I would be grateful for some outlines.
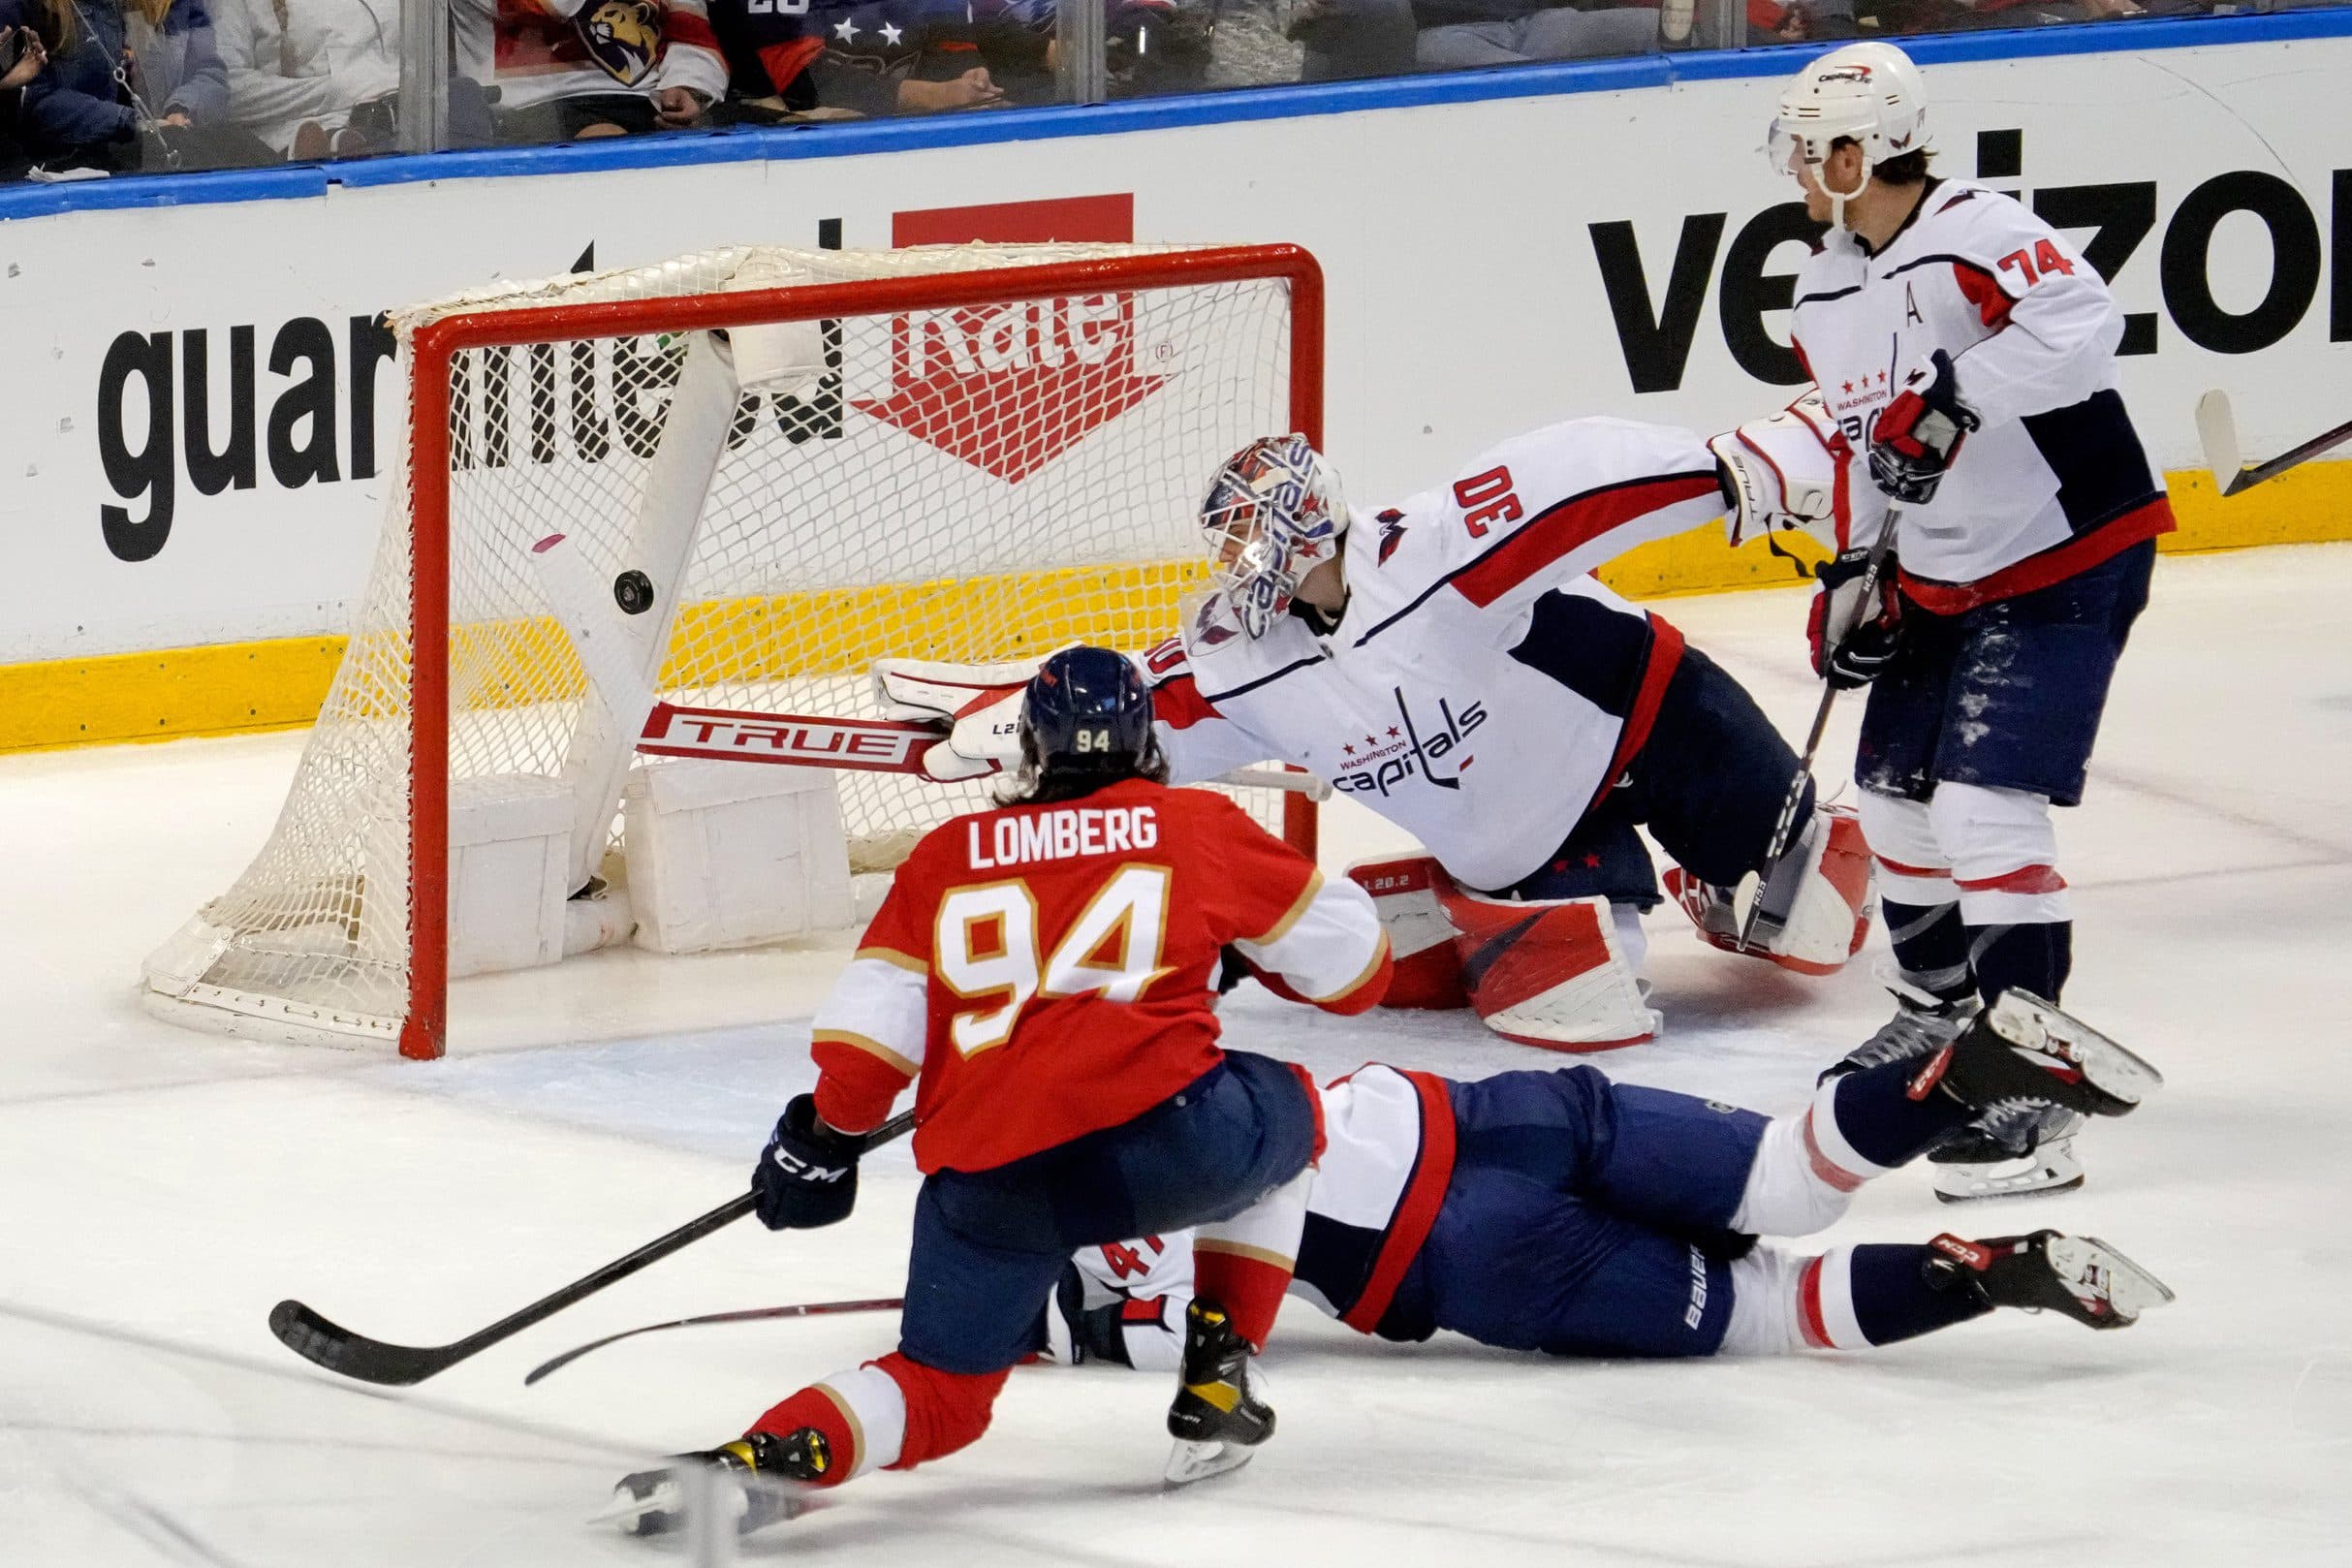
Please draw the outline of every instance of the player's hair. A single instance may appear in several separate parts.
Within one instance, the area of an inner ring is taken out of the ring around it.
[[[1927,178],[1933,154],[1931,149],[1916,148],[1874,165],[1870,173],[1873,181],[1893,185],[1911,185],[1921,183]],[[1838,137],[1832,143],[1833,151],[1839,147],[1861,145],[1854,138]]]

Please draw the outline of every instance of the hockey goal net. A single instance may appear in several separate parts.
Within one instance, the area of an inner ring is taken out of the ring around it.
[[[1321,437],[1321,282],[1312,258],[1291,247],[1190,249],[1100,245],[972,245],[876,252],[732,248],[649,267],[490,288],[394,314],[407,430],[376,555],[342,661],[272,833],[243,875],[145,962],[143,997],[162,1016],[234,1033],[344,1044],[395,1041],[407,1056],[439,1056],[445,1042],[451,798],[476,780],[551,780],[569,796],[573,887],[585,886],[622,851],[616,806],[638,755],[533,571],[533,546],[558,532],[600,583],[643,574],[622,650],[664,703],[846,718],[876,711],[866,671],[882,655],[977,662],[1032,658],[1076,639],[1141,652],[1175,631],[1179,604],[1207,580],[1193,515],[1206,477],[1251,437],[1294,428]],[[925,829],[988,800],[985,782],[944,786],[900,773],[831,770],[854,866],[887,868]],[[1311,847],[1312,809],[1298,796],[1250,790],[1252,810]]]

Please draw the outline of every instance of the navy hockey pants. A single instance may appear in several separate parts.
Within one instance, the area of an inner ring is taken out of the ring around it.
[[[1874,793],[1926,802],[1939,781],[2045,795],[2057,805],[2078,805],[2111,681],[2132,626],[2148,603],[2155,548],[2150,540],[2054,584],[1950,616],[1933,615],[1906,602],[1897,654],[1870,688],[1858,749],[1856,781]]]
[[[1073,1250],[1237,1216],[1305,1168],[1313,1153],[1317,1113],[1308,1089],[1292,1067],[1253,1053],[1228,1051],[1223,1063],[1172,1098],[1123,1123],[984,1172],[938,1171],[927,1176],[918,1198],[899,1349],[910,1359],[938,1370],[975,1374],[1001,1372],[1035,1348],[1039,1316]]]
[[[1521,1072],[1449,1085],[1458,1128],[1456,1169],[1439,1215],[1377,1331],[1383,1337],[1418,1339],[1442,1327],[1493,1346],[1571,1356],[1704,1356],[1719,1348],[1732,1303],[1728,1263],[1747,1242],[1729,1232],[1768,1119],[1753,1112],[1659,1089],[1615,1083],[1591,1066]]]
[[[1740,683],[1696,647],[1686,647],[1665,690],[1650,735],[1616,786],[1582,819],[1541,870],[1503,891],[1503,895],[1524,899],[1564,899],[1599,894],[1648,911],[1661,900],[1654,868],[1637,829],[1644,826],[1676,862],[1706,883],[1730,887],[1761,866],[1797,764],[1796,755]],[[1798,822],[1811,812],[1810,786]]]

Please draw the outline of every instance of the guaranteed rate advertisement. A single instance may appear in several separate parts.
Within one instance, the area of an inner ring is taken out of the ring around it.
[[[643,263],[723,243],[885,246],[903,236],[1300,242],[1318,256],[1330,280],[1327,442],[1364,510],[1442,481],[1484,445],[1534,424],[1595,412],[1715,429],[1784,403],[1802,378],[1785,333],[1794,274],[1809,237],[1791,184],[1761,153],[1777,76],[916,150],[346,188],[317,198],[88,212],[16,220],[0,299],[11,484],[0,506],[15,567],[0,584],[0,664],[336,632],[361,587],[400,442],[400,366],[380,312],[493,281]],[[2248,452],[2278,451],[2343,418],[2352,377],[2352,37],[1930,65],[1937,170],[2017,193],[2109,278],[2127,315],[2122,365],[2126,402],[2163,467],[2196,465],[2193,401],[2210,385],[2231,392]],[[1163,370],[1137,358],[1123,322],[1072,319],[1033,334],[1032,354],[1073,360],[1097,339],[1117,351],[1114,372],[1141,387]],[[894,418],[889,397],[843,398],[826,388],[799,417],[833,427]],[[931,360],[875,367],[881,380],[954,370],[955,343],[909,340]],[[565,421],[660,423],[659,393],[633,408],[567,411]],[[1116,419],[1037,455],[1116,437]],[[519,462],[537,436],[509,432]]]

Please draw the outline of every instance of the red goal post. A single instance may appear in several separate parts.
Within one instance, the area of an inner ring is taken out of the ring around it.
[[[470,649],[486,636],[482,627],[497,622],[507,629],[500,634],[508,643],[537,650],[548,642],[544,634],[515,634],[511,625],[528,614],[527,610],[477,611],[462,624],[453,618],[453,591],[458,570],[457,556],[476,546],[467,531],[481,520],[463,516],[460,479],[503,478],[489,473],[488,438],[472,423],[475,408],[490,411],[495,398],[499,412],[484,414],[484,430],[493,433],[505,427],[489,422],[506,418],[502,411],[510,400],[519,409],[527,403],[531,458],[536,461],[543,451],[553,452],[563,445],[562,390],[552,366],[569,369],[573,385],[574,440],[582,439],[579,423],[579,396],[583,364],[598,367],[626,361],[639,366],[651,361],[642,354],[632,361],[631,340],[660,344],[654,354],[674,358],[665,389],[671,401],[659,404],[656,413],[637,415],[641,424],[648,421],[656,427],[650,443],[655,449],[670,444],[667,432],[678,425],[677,404],[689,396],[696,370],[679,370],[676,365],[692,365],[694,354],[708,355],[698,349],[679,350],[677,343],[692,343],[704,334],[730,333],[741,337],[743,329],[793,324],[819,324],[824,330],[829,369],[837,389],[833,394],[833,418],[839,422],[843,406],[885,420],[897,418],[914,429],[915,419],[878,399],[842,397],[844,324],[881,343],[887,330],[893,355],[906,354],[908,340],[922,332],[933,332],[939,321],[949,322],[948,332],[969,313],[974,320],[994,321],[1011,307],[1025,307],[1025,327],[1016,324],[1015,331],[1028,334],[1014,345],[1012,372],[989,371],[997,375],[1011,374],[1020,385],[1008,392],[990,392],[979,414],[963,408],[955,417],[962,423],[944,436],[931,432],[941,445],[971,441],[970,430],[995,420],[1010,428],[1018,417],[1022,453],[1018,457],[998,459],[986,453],[956,452],[964,466],[954,471],[978,486],[964,468],[995,468],[1015,486],[1047,472],[1051,465],[1082,457],[1088,443],[1107,440],[1098,433],[1119,421],[1130,424],[1152,416],[1136,412],[1151,403],[1151,390],[1105,395],[1102,376],[1087,382],[1088,395],[1095,399],[1088,412],[1040,415],[1034,408],[1013,413],[1020,399],[1051,397],[1053,379],[1066,371],[1021,361],[1020,353],[1032,350],[1031,359],[1050,360],[1056,352],[1069,363],[1083,358],[1090,344],[1113,343],[1109,353],[1131,354],[1143,329],[1138,323],[1154,311],[1149,302],[1164,297],[1170,299],[1206,298],[1186,291],[1211,291],[1226,285],[1275,285],[1282,295],[1279,328],[1270,328],[1255,318],[1234,329],[1238,337],[1254,333],[1270,345],[1279,336],[1283,364],[1279,376],[1288,383],[1261,401],[1260,423],[1276,412],[1271,402],[1279,401],[1289,428],[1302,431],[1319,443],[1322,439],[1324,327],[1323,284],[1319,268],[1310,254],[1293,245],[1268,245],[1200,249],[1152,251],[1124,247],[1057,247],[1061,250],[1123,250],[1130,253],[1086,255],[1065,260],[1030,260],[1015,254],[1040,247],[990,247],[1009,261],[1025,261],[1025,265],[960,266],[945,271],[901,270],[896,274],[767,288],[729,288],[721,292],[648,295],[642,298],[605,298],[573,303],[561,302],[561,279],[545,286],[559,297],[554,303],[457,307],[424,320],[406,333],[408,408],[406,541],[407,597],[405,642],[411,650],[442,650],[440,656],[413,658],[407,672],[407,693],[345,698],[341,709],[371,712],[380,720],[404,698],[406,708],[405,766],[405,832],[395,835],[405,840],[404,931],[399,942],[383,930],[385,857],[379,853],[371,861],[361,851],[362,868],[351,871],[349,854],[333,863],[345,869],[312,868],[321,885],[333,889],[334,912],[311,920],[304,932],[322,925],[331,928],[328,940],[306,933],[301,943],[282,942],[279,947],[304,950],[298,959],[283,953],[273,953],[273,964],[249,964],[243,971],[231,967],[209,980],[183,985],[200,968],[183,954],[172,963],[160,962],[172,949],[164,950],[148,963],[149,996],[179,1004],[165,1015],[227,1030],[306,1038],[314,1034],[382,1039],[388,1019],[377,1004],[356,1003],[346,1011],[364,1021],[365,1027],[345,1027],[341,1019],[321,1020],[320,1014],[336,1012],[340,1000],[330,982],[331,961],[326,956],[311,963],[307,947],[332,947],[331,926],[340,922],[355,952],[349,961],[360,980],[345,982],[355,988],[385,987],[404,978],[406,995],[397,1012],[396,1037],[400,1055],[426,1060],[441,1055],[445,1048],[448,1023],[447,1000],[449,982],[451,829],[454,726],[474,724],[483,719],[485,686],[496,688],[488,708],[535,709],[559,701],[564,691],[573,691],[572,702],[586,703],[577,692],[578,674],[556,677],[536,671],[541,653],[518,654],[509,646],[488,662],[491,674],[469,669],[463,684],[464,700],[474,706],[461,713],[453,703],[453,668],[461,645]],[[1237,387],[1247,377],[1226,365],[1249,365],[1251,354],[1270,355],[1270,348],[1244,343],[1237,352],[1220,353],[1185,338],[1186,330],[1212,335],[1221,329],[1218,318],[1204,314],[1199,323],[1171,329],[1177,345],[1167,352],[1176,368],[1161,376],[1127,374],[1127,387],[1166,388],[1187,374],[1235,375]],[[247,889],[242,881],[231,894],[209,906],[190,927],[204,926],[200,947],[234,952],[240,931],[283,931],[308,917],[273,913],[288,898],[280,890],[263,917],[237,924],[238,894]],[[515,508],[527,514],[543,508],[556,515],[543,519],[553,527],[568,526],[573,508],[594,510],[608,475],[580,464],[588,481],[562,480],[572,489],[549,489],[546,497]],[[811,508],[809,498],[777,489],[783,482],[773,477],[743,481],[727,504],[743,518],[756,520],[765,506],[798,517]],[[1311,854],[1315,843],[1315,807],[1303,794],[1286,793],[1279,797],[1280,821],[1286,837]],[[272,862],[289,860],[280,843],[290,835],[289,823],[305,813],[301,806],[305,778],[299,775],[278,831],[247,878],[252,880],[267,862],[281,885],[290,879],[285,867]],[[648,511],[661,507],[660,452],[643,455],[643,472],[628,505]],[[1156,515],[1170,510],[1178,477],[1154,486],[1172,494],[1152,501],[1157,510],[1147,539],[1138,549],[1164,551],[1167,522]],[[1122,583],[1158,568],[1141,564],[1117,564],[1118,539],[1095,548],[1094,553],[1114,562],[1098,571]],[[291,1003],[267,994],[271,987],[252,983],[256,974],[286,972],[304,968],[302,986],[285,988],[298,998]],[[491,374],[493,366],[504,363],[492,351],[523,350],[530,386],[524,397],[517,400],[511,363]],[[642,398],[656,377],[648,373],[643,382],[615,394],[612,401],[617,423],[625,437],[630,427],[629,399]],[[867,612],[840,609],[846,598],[797,607],[801,620],[851,617]],[[1089,482],[1088,495],[1102,494],[1102,509],[1118,504],[1122,476],[1116,470]],[[746,678],[738,668],[715,675],[706,673],[690,683],[690,691],[707,690],[715,683],[733,683],[730,689],[739,688]],[[747,393],[731,383],[712,394],[735,397],[733,418],[737,430],[744,423]],[[959,559],[959,547],[953,538],[955,518],[950,519],[932,564]],[[662,611],[665,623],[675,621],[679,637],[698,605],[673,603]],[[828,590],[834,595],[863,596],[862,605],[883,589],[858,584],[853,577]],[[1186,435],[1194,450],[1189,458],[1197,466],[1200,453],[1207,452],[1232,432],[1217,432],[1212,440],[1206,432]],[[908,592],[935,597],[935,584],[945,582],[952,600],[955,575],[953,569],[936,579],[927,578]],[[898,557],[875,562],[872,582],[887,585],[901,569]],[[897,533],[877,533],[877,554],[903,553]],[[372,941],[387,954],[404,948],[404,977],[392,977],[392,971],[402,964],[373,952],[360,953]],[[226,1015],[189,1019],[183,1016],[189,1004],[209,1005]],[[498,460],[518,468],[524,463],[500,435]],[[250,953],[269,952],[273,938],[247,934],[244,938]],[[736,431],[731,429],[728,440],[717,444],[726,449],[713,458],[714,470],[725,470]],[[974,618],[972,612],[959,611],[952,604],[938,613],[958,624]],[[770,399],[779,428],[784,424],[784,408],[794,400],[787,394]],[[379,576],[398,549],[390,540],[379,552]],[[600,811],[610,820],[612,803],[598,796],[587,815]],[[827,678],[840,686],[847,664],[812,666],[837,672]],[[535,668],[528,679],[504,674],[526,662]],[[874,253],[895,267],[902,259],[918,253]],[[1225,448],[1228,452],[1260,431],[1237,426],[1241,436]],[[802,435],[788,431],[793,449],[785,457],[798,457]],[[361,683],[347,671],[337,680],[338,689]],[[1156,607],[1165,592],[1156,577],[1149,597]],[[678,658],[667,654],[647,671],[677,665]],[[559,473],[565,465],[560,455],[546,464],[548,473]],[[1207,480],[1207,468],[1202,468],[1190,478],[1195,488]],[[712,479],[712,496],[704,504],[716,508],[719,480]],[[1110,591],[1095,583],[1083,591],[1098,598]],[[778,609],[771,617],[779,631],[788,617]],[[774,474],[799,471],[779,458]],[[779,493],[799,502],[795,508],[776,504]],[[353,655],[358,654],[365,630],[354,634]],[[925,413],[918,418],[943,423],[947,416]],[[1037,517],[1025,515],[1019,520],[1022,526],[1036,526]],[[1113,316],[1104,301],[1112,301],[1126,314]],[[396,518],[388,526],[388,534],[398,534],[402,526]],[[309,817],[332,816],[322,807],[308,810]],[[902,374],[907,366],[894,359],[893,374]],[[698,521],[687,526],[698,538],[705,525]],[[837,253],[848,266],[860,253]],[[548,654],[545,659],[549,664],[562,663],[562,655]],[[956,361],[956,370],[968,376],[964,360]],[[956,247],[966,262],[973,247]],[[819,510],[820,527],[833,514]],[[395,484],[392,506],[399,509],[399,486]],[[943,509],[955,513],[960,503],[951,500]],[[617,469],[623,461],[615,456],[607,467]],[[895,808],[886,804],[875,809],[887,814]],[[1024,582],[1037,574],[1015,574]],[[620,372],[616,369],[611,373],[617,388]],[[838,437],[839,431],[829,427],[827,437]],[[1232,400],[1241,404],[1249,399],[1238,394]],[[1122,344],[1116,337],[1121,329],[1128,334]],[[840,484],[855,486],[854,474]],[[725,706],[744,706],[742,698]],[[613,450],[608,433],[604,451]],[[970,357],[968,344],[956,351]],[[832,569],[837,579],[842,569],[836,562]],[[493,714],[487,723],[506,722]],[[396,684],[378,678],[377,685]],[[517,685],[530,688],[516,695]],[[169,983],[158,983],[159,971]],[[1089,301],[1083,308],[1072,301]],[[1108,642],[1114,634],[1100,634]],[[910,329],[910,321],[923,324]],[[1129,643],[1130,652],[1142,647]],[[1175,630],[1173,620],[1164,629]]]

